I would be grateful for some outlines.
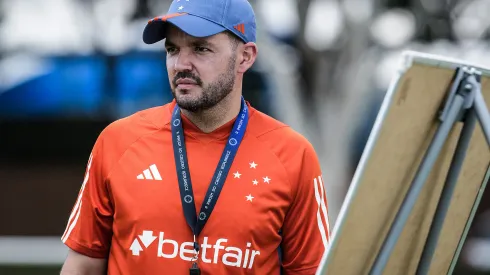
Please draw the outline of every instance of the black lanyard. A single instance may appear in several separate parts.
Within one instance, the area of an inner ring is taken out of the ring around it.
[[[189,170],[183,130],[181,119],[180,109],[177,104],[173,110],[171,130],[172,128],[172,136],[174,155],[180,192],[181,200],[186,220],[194,235],[194,248],[197,254],[199,251],[199,246],[197,242],[197,238],[208,220],[213,210],[226,179],[232,163],[242,140],[248,123],[248,108],[242,96],[241,103],[241,108],[225,147],[208,189],[199,213],[198,218],[196,215],[196,209]],[[193,267],[197,268],[195,262]]]

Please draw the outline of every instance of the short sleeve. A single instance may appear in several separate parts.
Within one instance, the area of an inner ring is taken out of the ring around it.
[[[322,174],[318,158],[311,144],[305,149],[300,170],[298,174],[297,185],[293,196],[294,200],[291,207],[286,216],[282,231],[283,236],[282,249],[282,263],[285,274],[315,274],[329,241],[329,225],[326,196]]]
[[[104,258],[108,256],[108,252],[112,235],[113,209],[108,190],[105,181],[104,153],[102,146],[101,138],[99,137],[91,153],[87,164],[84,178],[79,193],[67,222],[66,228],[61,239],[63,243],[73,250],[90,257],[99,258]]]

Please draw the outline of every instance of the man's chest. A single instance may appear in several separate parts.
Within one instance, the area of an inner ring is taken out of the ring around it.
[[[162,146],[156,148],[142,147],[143,149],[128,151],[118,164],[110,178],[110,187],[115,211],[113,228],[115,236],[126,246],[129,253],[137,254],[146,250],[153,250],[156,256],[164,257],[179,257],[184,259],[191,256],[193,235],[185,219],[179,187],[175,160],[172,146]],[[280,242],[280,231],[291,200],[290,184],[286,172],[274,156],[253,144],[243,142],[231,166],[216,204],[199,237],[203,250],[203,260],[220,261],[226,250],[235,251],[243,258],[254,251],[258,252],[263,249],[273,251],[271,244]],[[190,174],[189,181],[192,185],[196,210],[199,213],[220,158],[224,146],[206,145],[191,142],[187,146],[188,163]],[[222,246],[221,252],[213,250],[216,256],[210,252],[213,247],[218,249]],[[230,258],[224,262],[234,262]]]

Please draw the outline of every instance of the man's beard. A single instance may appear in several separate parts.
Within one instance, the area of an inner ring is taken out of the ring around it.
[[[172,89],[172,93],[179,107],[191,112],[197,112],[207,110],[215,106],[225,98],[232,92],[235,82],[235,76],[234,69],[236,61],[235,55],[230,60],[226,71],[218,76],[216,81],[204,86],[202,81],[199,77],[192,74],[191,72],[187,71],[177,73],[173,80],[174,87],[177,87],[176,80],[183,78],[188,78],[194,80],[197,86],[202,87],[202,92],[197,99],[183,99],[176,96],[176,88]]]

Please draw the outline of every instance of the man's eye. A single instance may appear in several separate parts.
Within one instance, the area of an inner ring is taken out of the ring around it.
[[[196,47],[196,51],[199,52],[205,52],[209,51],[209,49],[204,47]]]
[[[173,47],[169,47],[167,48],[166,49],[167,53],[169,53],[170,54],[175,52],[176,50],[177,49]]]

